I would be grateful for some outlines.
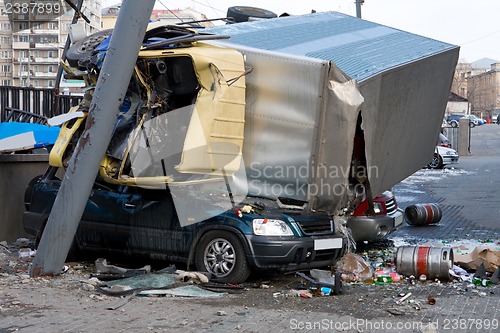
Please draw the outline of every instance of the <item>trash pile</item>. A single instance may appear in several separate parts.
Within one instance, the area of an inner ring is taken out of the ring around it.
[[[311,278],[301,272],[296,274],[308,281],[306,285],[308,292],[296,292],[296,296],[306,297],[332,295],[338,295],[342,290],[342,283],[376,285],[384,285],[402,283],[409,285],[414,285],[426,283],[464,283],[468,286],[484,287],[499,284],[500,264],[500,250],[490,246],[482,245],[476,247],[471,251],[467,251],[467,247],[463,246],[452,247],[445,244],[430,243],[418,246],[414,245],[388,246],[383,249],[372,249],[356,253],[347,253],[333,268],[334,273],[328,271],[310,270]],[[336,284],[335,293],[323,293],[324,288],[330,288]],[[405,292],[398,301],[402,302],[412,295]],[[432,297],[427,302],[432,305],[436,302]],[[318,278],[318,272],[321,272],[322,276]]]

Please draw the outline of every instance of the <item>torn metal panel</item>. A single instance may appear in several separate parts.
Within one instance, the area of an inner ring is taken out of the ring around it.
[[[337,213],[341,209],[347,206],[348,201],[353,195],[349,178],[351,174],[351,164],[354,146],[354,139],[358,115],[364,100],[357,86],[356,82],[348,77],[332,64],[330,69],[326,92],[328,102],[325,106],[318,124],[318,140],[313,162],[315,173],[310,179],[310,194],[311,206],[315,209]]]
[[[0,153],[7,153],[37,148],[49,147],[55,143],[59,133],[59,127],[51,127],[39,124],[18,122],[4,122],[0,124]]]
[[[431,160],[439,133],[452,81],[455,65],[458,60],[458,49],[454,49],[417,62],[406,64],[366,81],[360,82],[360,90],[366,101],[362,106],[363,126],[365,134],[367,161],[373,193],[380,193],[396,184],[427,164]]]
[[[249,195],[276,198],[280,196],[304,200],[308,198],[308,176],[312,162],[312,153],[315,137],[316,123],[324,103],[323,89],[328,73],[328,62],[305,59],[301,57],[287,56],[265,51],[239,47],[240,51],[245,55],[247,64],[254,69],[247,79],[246,111],[245,122],[245,141],[243,149],[243,157],[246,168]]]

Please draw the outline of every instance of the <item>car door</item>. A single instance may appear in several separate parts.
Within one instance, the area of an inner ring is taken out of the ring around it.
[[[136,199],[134,194],[123,190],[123,187],[110,187],[96,182],[91,192],[80,223],[77,234],[77,241],[80,246],[84,248],[91,248],[97,250],[128,251],[124,246],[126,234],[117,232],[117,230],[127,226],[129,223],[131,211],[130,206]]]
[[[152,257],[165,258],[186,258],[188,254],[193,235],[192,228],[181,228],[172,198],[168,190],[151,190],[138,188],[134,188],[137,194],[136,198],[134,211],[130,214],[130,236],[128,240],[130,247],[138,249],[143,253],[147,254]]]

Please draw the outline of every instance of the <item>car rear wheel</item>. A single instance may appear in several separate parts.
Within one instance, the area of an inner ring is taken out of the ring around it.
[[[214,280],[224,283],[240,283],[245,281],[250,274],[250,268],[242,245],[237,236],[229,232],[223,231],[209,231],[201,238],[196,250],[196,264],[197,270],[210,273],[215,277]]]
[[[473,122],[469,122],[469,127],[471,128],[473,128],[477,125]]]
[[[455,128],[458,127],[458,122],[454,121],[453,121],[450,123],[451,127]]]
[[[443,161],[440,155],[435,153],[432,161],[429,163],[428,167],[432,169],[442,169],[444,165],[443,166]]]

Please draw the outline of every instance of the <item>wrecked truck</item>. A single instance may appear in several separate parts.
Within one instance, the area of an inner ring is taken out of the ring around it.
[[[199,31],[194,28],[150,24],[139,53],[133,76],[118,114],[112,137],[74,240],[73,249],[102,250],[184,262],[224,282],[242,282],[255,270],[298,270],[331,265],[346,252],[350,234],[345,220],[361,202],[368,201],[368,211],[374,211],[373,199],[427,163],[436,139],[432,137],[442,118],[458,53],[458,47],[332,12],[243,23]],[[84,79],[88,87],[83,102],[72,110],[70,120],[62,126],[59,137],[50,154],[50,167],[46,174],[32,180],[26,192],[25,230],[40,238],[68,162],[85,132],[85,121],[111,32],[104,31],[72,44],[64,67],[67,75]],[[374,54],[354,50],[367,46],[368,41],[381,48]],[[401,56],[379,63],[376,54],[394,54],[397,49]],[[417,41],[421,47],[410,48],[407,41]]]

